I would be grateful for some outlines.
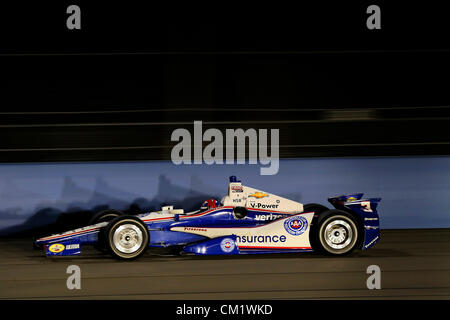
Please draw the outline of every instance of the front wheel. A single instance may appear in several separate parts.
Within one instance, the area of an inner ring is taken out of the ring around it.
[[[124,213],[120,211],[112,209],[109,209],[99,212],[92,217],[88,225],[92,225],[104,222],[108,222],[120,216],[124,216]],[[107,253],[108,250],[106,242],[105,229],[105,227],[102,227],[99,231],[98,237],[98,241],[95,245],[94,243],[94,248],[103,253]]]
[[[88,225],[92,225],[97,224],[103,222],[108,222],[119,216],[124,215],[124,213],[120,211],[112,209],[109,209],[99,212],[92,217],[89,222]]]
[[[120,216],[110,222],[106,229],[107,241],[107,245],[112,255],[118,258],[126,260],[131,260],[139,257],[146,251],[149,241],[149,234],[147,226],[138,218],[133,216]]]
[[[357,246],[359,235],[358,223],[354,217],[344,211],[336,210],[331,210],[323,216],[319,218],[317,233],[318,240],[317,243],[320,244],[320,248],[326,253],[334,255],[341,255],[350,253]]]

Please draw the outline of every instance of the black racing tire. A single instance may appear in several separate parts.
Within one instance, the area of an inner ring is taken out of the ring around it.
[[[330,209],[323,205],[315,203],[309,203],[304,205],[303,206],[303,212],[314,212],[314,215],[311,222],[310,231],[310,243],[313,250],[317,252],[318,250],[320,253],[320,245],[317,243],[315,235],[316,235],[318,227],[317,227],[319,215],[326,211],[331,210]]]
[[[323,212],[318,218],[318,222],[313,234],[315,249],[316,250],[322,253],[330,255],[344,255],[349,254],[357,247],[360,242],[360,238],[362,234],[360,231],[359,221],[352,215],[344,211],[334,209]]]
[[[325,206],[320,204],[314,203],[311,203],[303,205],[303,212],[312,212],[312,211],[317,215],[330,209]]]
[[[125,215],[124,214],[124,213],[118,210],[111,209],[107,209],[99,212],[92,217],[89,222],[88,225],[93,225],[102,222],[108,222],[119,216]]]
[[[125,216],[120,216],[109,222],[108,226],[105,228],[106,244],[110,253],[115,257],[124,260],[132,260],[137,258],[144,254],[148,247],[150,236],[147,226],[137,217],[129,215],[123,215]]]

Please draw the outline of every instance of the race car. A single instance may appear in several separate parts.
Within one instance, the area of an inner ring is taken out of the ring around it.
[[[323,205],[312,203],[305,205],[267,192],[243,185],[235,176],[231,176],[227,193],[220,202],[214,199],[207,199],[197,211],[185,213],[183,209],[175,209],[171,206],[164,206],[160,211],[128,216],[117,210],[106,210],[95,215],[89,226],[42,238],[35,241],[35,245],[43,247],[47,256],[61,256],[80,255],[83,246],[90,245],[119,259],[130,260],[141,256],[149,248],[170,248],[180,254],[203,255],[226,255],[295,252],[316,252],[332,255],[345,255],[356,249],[366,250],[374,246],[380,239],[379,216],[376,209],[381,198],[362,199],[363,193],[338,196],[327,199],[336,209],[330,209]]]

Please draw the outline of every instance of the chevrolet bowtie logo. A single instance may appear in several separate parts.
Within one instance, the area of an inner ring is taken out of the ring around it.
[[[255,192],[257,193],[250,194],[249,197],[254,197],[259,199],[260,198],[266,197],[269,195],[261,192]]]

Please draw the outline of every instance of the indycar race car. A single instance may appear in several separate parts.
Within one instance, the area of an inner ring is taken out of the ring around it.
[[[198,211],[184,213],[183,209],[175,209],[171,206],[162,207],[161,211],[140,214],[136,216],[128,215],[116,210],[107,210],[94,215],[91,225],[74,230],[38,239],[34,244],[44,248],[47,256],[80,255],[82,246],[91,244],[101,251],[106,251],[118,258],[129,260],[140,256],[149,248],[171,248],[182,254],[205,255],[226,255],[287,252],[318,252],[334,255],[341,255],[349,253],[355,249],[367,250],[380,240],[379,217],[376,209],[381,198],[362,199],[363,193],[331,197],[327,200],[336,208],[330,209],[322,205],[313,203],[305,205],[285,198],[245,186],[232,175],[228,189],[228,193],[220,202],[214,199],[206,200]]]

